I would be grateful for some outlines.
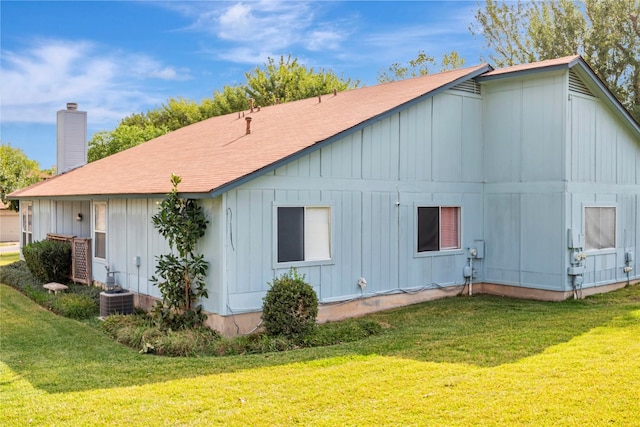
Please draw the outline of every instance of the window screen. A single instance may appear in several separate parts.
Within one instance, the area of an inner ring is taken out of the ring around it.
[[[330,208],[324,207],[277,207],[277,256],[278,262],[286,262],[327,260],[331,258]]]
[[[300,261],[304,260],[304,207],[278,207],[278,262],[283,262]]]
[[[418,252],[432,251],[436,251],[440,249],[439,236],[439,207],[418,207]]]
[[[417,217],[417,252],[424,252],[456,249],[460,248],[460,207],[418,207]]]
[[[616,247],[615,238],[616,212],[614,207],[585,207],[585,250],[592,250],[611,249]]]

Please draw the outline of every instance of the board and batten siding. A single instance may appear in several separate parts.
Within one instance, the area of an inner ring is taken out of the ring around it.
[[[563,216],[565,196],[564,173],[567,84],[566,71],[488,82],[483,86],[485,102],[484,122],[485,156],[485,231],[487,244],[484,277],[487,282],[564,292],[566,285],[565,251],[566,231]]]
[[[71,236],[82,237],[90,237],[91,229],[91,217],[90,202],[80,200],[72,201],[62,201],[46,199],[37,199],[30,201],[26,200],[21,202],[21,204],[31,203],[33,215],[32,232],[32,238],[34,242],[46,239],[49,233]],[[75,220],[78,214],[82,215],[82,221]]]
[[[616,208],[616,248],[587,252],[586,267],[583,288],[587,288],[619,282],[627,280],[627,274],[622,270],[625,266],[625,253],[630,251],[637,255],[640,250],[640,140],[634,137],[632,131],[598,98],[586,94],[570,93],[568,105],[568,136],[571,149],[571,157],[567,162],[568,178],[567,223],[584,233],[585,221],[585,207],[596,206],[611,206]],[[640,278],[640,264],[636,256],[629,279]]]
[[[418,254],[416,247],[416,206],[461,206],[462,249],[482,238],[483,211],[482,182],[482,98],[477,95],[447,91],[392,114],[338,140],[224,194],[226,259],[224,269],[228,303],[224,314],[260,310],[270,281],[289,270],[289,265],[277,264],[275,218],[277,206],[326,206],[331,208],[331,260],[327,262],[302,262],[296,268],[315,289],[321,301],[328,302],[413,288],[464,284],[462,271],[466,261],[464,249]],[[361,276],[368,281],[363,292],[356,283]]]
[[[488,82],[484,85],[485,111],[485,200],[486,218],[485,229],[487,244],[484,277],[487,282],[559,291],[571,291],[572,284],[566,268],[570,265],[570,252],[567,246],[567,229],[574,228],[584,233],[584,206],[603,205],[617,206],[616,250],[588,253],[583,288],[627,280],[622,272],[625,251],[631,250],[637,253],[639,237],[638,223],[639,143],[625,124],[596,97],[569,90],[569,71],[560,71],[541,75],[536,74],[517,79]]]

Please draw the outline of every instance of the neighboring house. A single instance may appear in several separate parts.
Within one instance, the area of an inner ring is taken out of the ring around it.
[[[0,242],[18,242],[20,239],[20,218],[19,213],[11,209],[10,208],[9,204],[0,203]]]
[[[482,65],[207,119],[10,195],[20,200],[23,215],[34,215],[32,228],[24,231],[40,241],[50,232],[92,238],[94,280],[105,282],[106,266],[117,271],[118,284],[144,296],[161,297],[151,280],[157,255],[168,252],[166,241],[154,230],[150,219],[164,194],[171,190],[170,173],[182,176],[181,195],[199,200],[210,222],[199,249],[209,263],[208,298],[202,302],[212,326],[226,334],[249,332],[259,323],[262,300],[272,279],[295,266],[315,288],[321,302],[320,320],[335,319],[459,293],[485,293],[555,300],[610,290],[640,280],[640,263],[634,255],[640,247],[640,127],[579,56],[574,56],[496,70]]]

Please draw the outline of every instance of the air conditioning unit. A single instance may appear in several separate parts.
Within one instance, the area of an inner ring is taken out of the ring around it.
[[[100,317],[106,317],[113,314],[132,314],[134,311],[134,293],[126,291],[124,292],[100,292]]]

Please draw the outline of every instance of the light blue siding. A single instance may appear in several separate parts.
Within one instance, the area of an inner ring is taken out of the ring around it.
[[[399,169],[399,139],[400,131],[399,126],[400,122],[397,114],[385,119],[377,122],[365,128],[362,132],[362,174],[364,179],[375,179],[394,180],[398,179]]]
[[[567,227],[576,228],[584,232],[584,207],[606,205],[616,207],[616,248],[612,250],[592,251],[588,252],[583,288],[609,284],[626,280],[627,276],[624,272],[626,251],[639,252],[638,237],[640,230],[638,199],[640,193],[638,175],[640,171],[640,141],[632,136],[631,131],[597,98],[581,95],[571,94],[569,103],[571,158],[568,180],[567,190],[570,195],[572,213]],[[628,278],[640,277],[640,273],[636,265]]]
[[[466,259],[464,250],[458,250],[417,256],[415,219],[417,202],[433,205],[452,205],[462,207],[462,247],[468,247],[475,239],[482,240],[483,205],[482,192],[482,98],[446,92],[372,124],[331,144],[227,193],[227,205],[233,212],[233,220],[228,225],[234,237],[234,249],[227,252],[226,282],[229,292],[227,313],[259,309],[271,279],[289,270],[276,262],[275,210],[277,205],[326,206],[331,207],[332,256],[329,262],[301,262],[296,267],[315,288],[323,302],[396,291],[407,288],[464,284],[462,272]],[[444,110],[435,126],[432,114],[433,104]],[[368,280],[364,292],[356,285],[360,276]]]
[[[574,95],[571,97],[571,155],[571,171],[570,180],[577,182],[595,182],[596,174],[596,106],[593,100]]]
[[[485,86],[485,172],[488,183],[485,187],[485,229],[486,243],[485,280],[494,283],[560,291],[565,290],[565,249],[563,245],[566,232],[564,222],[565,187],[563,183],[565,122],[567,93],[564,72],[540,76],[531,76],[506,82],[494,82]]]
[[[431,181],[432,177],[432,163],[433,159],[432,152],[432,99],[426,101],[413,106],[402,112],[400,119],[400,124],[402,131],[400,135],[400,179],[405,180]]]

